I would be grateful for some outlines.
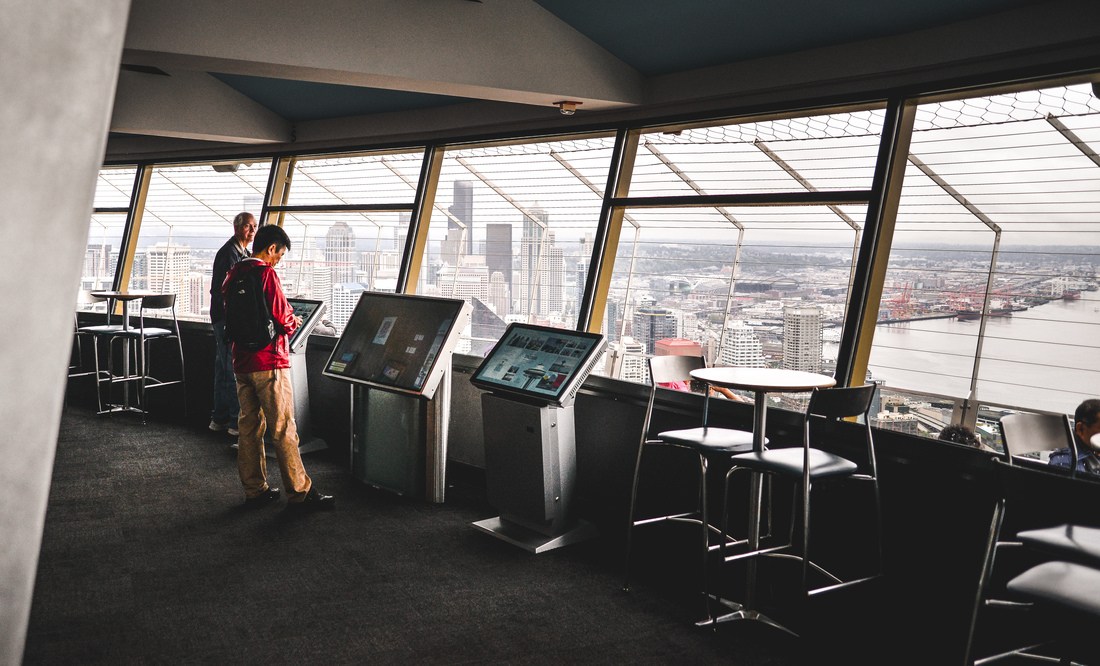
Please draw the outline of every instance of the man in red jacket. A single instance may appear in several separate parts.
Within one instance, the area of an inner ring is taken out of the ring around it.
[[[261,506],[279,499],[279,489],[268,486],[263,438],[269,425],[282,478],[287,490],[288,509],[299,510],[331,509],[335,498],[316,492],[304,468],[298,448],[299,442],[293,411],[294,405],[290,368],[288,337],[301,323],[283,293],[280,280],[274,268],[290,248],[291,241],[282,227],[266,224],[255,233],[252,256],[237,263],[230,270],[222,286],[223,296],[227,286],[246,271],[259,271],[265,299],[274,320],[277,334],[270,344],[258,350],[250,350],[236,343],[232,345],[233,365],[240,407],[238,457],[238,470],[246,495],[245,506]]]

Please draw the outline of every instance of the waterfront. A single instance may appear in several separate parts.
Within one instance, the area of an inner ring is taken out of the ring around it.
[[[978,371],[977,396],[984,403],[1015,405],[1055,412],[1071,412],[1082,399],[1100,394],[1100,292],[1085,292],[1079,301],[1053,301],[1008,316],[988,318]],[[885,381],[888,387],[921,391],[961,398],[969,395],[981,322],[947,318],[878,325],[869,365],[874,379]]]

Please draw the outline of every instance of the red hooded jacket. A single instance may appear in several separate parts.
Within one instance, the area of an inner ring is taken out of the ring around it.
[[[280,280],[274,269],[267,263],[255,258],[247,258],[232,266],[221,288],[224,297],[227,285],[245,271],[259,270],[264,294],[277,329],[281,331],[269,345],[254,352],[232,343],[233,366],[235,374],[246,374],[290,367],[288,337],[297,327],[292,308],[283,293]]]

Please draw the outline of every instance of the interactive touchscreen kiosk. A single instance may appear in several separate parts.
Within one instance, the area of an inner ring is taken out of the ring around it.
[[[500,516],[473,523],[478,529],[536,554],[595,536],[595,529],[588,523],[575,519],[570,512],[576,473],[574,402],[581,384],[602,356],[605,345],[602,335],[523,324],[512,324],[470,379],[474,385],[489,392],[482,395],[487,490],[489,503],[500,512]]]
[[[430,501],[443,502],[446,447],[449,416],[451,356],[460,334],[471,322],[471,306],[463,300],[385,293],[367,292],[362,295],[324,369],[323,375],[352,384],[351,460],[353,476],[366,483],[402,494],[427,497]]]
[[[475,386],[495,393],[538,402],[559,405],[571,404],[580,385],[598,360],[603,347],[603,339],[600,335],[522,324],[511,324],[500,341],[490,352],[471,379]]]
[[[287,298],[293,310],[294,315],[302,318],[302,323],[291,336],[288,342],[290,353],[295,353],[304,348],[310,334],[321,320],[326,308],[325,303],[320,300],[296,298]]]

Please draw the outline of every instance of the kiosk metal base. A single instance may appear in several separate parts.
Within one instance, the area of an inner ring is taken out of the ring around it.
[[[550,534],[546,534],[498,516],[472,523],[473,527],[532,553],[537,554],[590,539],[598,535],[596,527],[587,521],[577,520],[568,529]]]

